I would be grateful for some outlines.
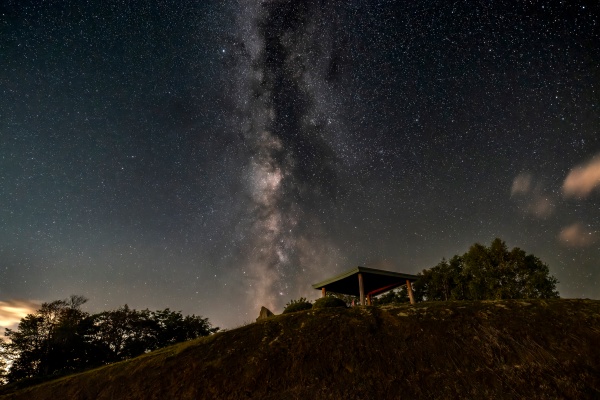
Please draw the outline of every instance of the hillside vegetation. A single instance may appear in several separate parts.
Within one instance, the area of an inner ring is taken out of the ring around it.
[[[549,300],[521,300],[436,302],[378,307],[331,308],[301,311],[272,317],[266,320],[159,350],[136,358],[0,396],[1,400],[84,399],[303,399],[492,398],[497,399],[552,398],[583,399],[600,398],[600,301],[553,299]]]

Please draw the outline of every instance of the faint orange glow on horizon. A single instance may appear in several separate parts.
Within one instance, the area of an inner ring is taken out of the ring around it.
[[[12,300],[0,301],[0,340],[4,339],[3,331],[7,328],[13,329],[17,327],[20,320],[26,316],[35,312],[39,308],[40,302],[29,300],[22,300],[10,299]]]

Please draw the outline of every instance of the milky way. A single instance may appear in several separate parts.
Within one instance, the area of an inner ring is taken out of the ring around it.
[[[233,90],[240,113],[243,138],[249,159],[243,177],[250,199],[247,219],[241,228],[249,231],[241,256],[245,260],[248,271],[250,294],[256,305],[281,306],[281,300],[299,291],[294,287],[299,278],[302,283],[315,276],[315,271],[325,271],[330,267],[337,253],[324,237],[321,225],[331,217],[331,207],[336,195],[336,156],[326,139],[328,134],[322,101],[317,98],[317,87],[327,84],[322,61],[328,59],[330,42],[318,2],[277,2],[247,2],[238,16],[240,31],[237,59],[238,65],[236,85]]]

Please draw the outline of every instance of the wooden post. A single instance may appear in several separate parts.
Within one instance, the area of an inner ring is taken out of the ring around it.
[[[365,304],[365,299],[363,282],[363,278],[362,273],[359,272],[358,275],[359,287],[360,301],[360,305],[364,306]]]
[[[372,299],[371,294],[368,294],[367,297],[367,304],[370,306],[372,306]]]
[[[322,298],[326,297],[326,288],[324,287],[323,286],[321,292],[321,296]]]
[[[415,303],[414,295],[413,292],[411,282],[408,280],[406,280],[407,289],[409,298],[410,299],[410,303],[414,305]]]

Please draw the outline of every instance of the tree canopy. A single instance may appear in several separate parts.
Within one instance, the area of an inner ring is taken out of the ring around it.
[[[131,309],[126,305],[115,310],[92,314],[82,311],[81,306],[88,300],[82,296],[72,296],[67,299],[45,303],[34,313],[22,318],[16,330],[7,329],[5,335],[8,341],[0,344],[0,359],[10,360],[10,367],[6,376],[7,382],[14,382],[26,378],[41,378],[53,375],[60,375],[130,358],[179,342],[208,335],[219,329],[212,327],[208,319],[193,315],[184,317],[180,312],[175,312],[168,309],[156,311]]]
[[[417,274],[419,278],[413,285],[415,297],[419,301],[474,300],[539,298],[558,298],[559,294],[556,289],[557,279],[550,275],[548,266],[537,257],[524,251],[517,247],[509,250],[505,242],[496,237],[489,247],[476,243],[471,246],[467,252],[462,255],[455,255],[448,260],[444,258],[436,265]],[[402,286],[398,289],[383,294],[374,299],[375,305],[409,302],[406,286]]]
[[[419,300],[478,300],[501,299],[544,298],[556,298],[560,296],[556,289],[557,279],[550,275],[548,266],[537,257],[524,251],[517,247],[509,250],[505,242],[496,237],[489,247],[476,243],[471,246],[468,251],[461,256],[455,255],[449,260],[444,259],[434,267],[422,271],[419,275],[419,279],[414,285],[416,294]]]

